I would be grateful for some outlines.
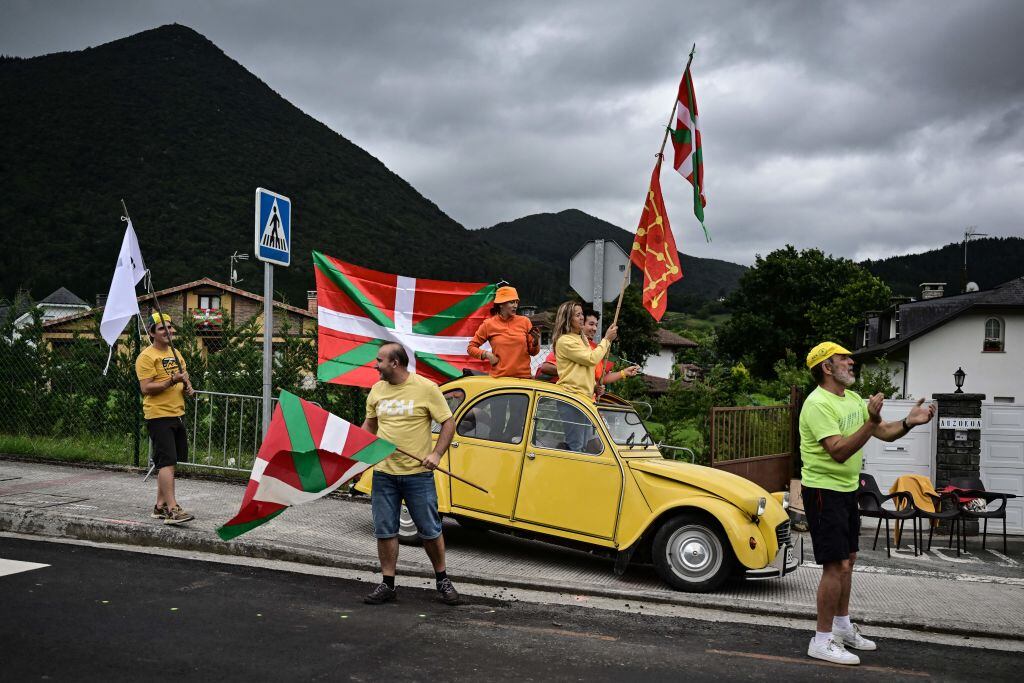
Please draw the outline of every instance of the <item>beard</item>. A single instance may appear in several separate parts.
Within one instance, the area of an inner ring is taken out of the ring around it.
[[[850,387],[856,382],[856,378],[851,370],[844,368],[833,368],[833,375],[836,380],[845,387]]]

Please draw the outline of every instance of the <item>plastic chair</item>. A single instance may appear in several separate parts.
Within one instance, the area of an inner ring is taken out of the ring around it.
[[[896,521],[898,529],[901,535],[905,521],[910,520],[913,526],[915,545],[914,553],[916,557],[920,549],[917,544],[918,530],[918,512],[910,493],[899,491],[889,495],[883,495],[872,475],[860,473],[860,484],[857,494],[857,502],[861,517],[878,518],[872,549],[876,549],[878,536],[881,525],[884,519],[887,532],[886,540],[887,550],[887,557],[891,557],[890,542],[889,537],[890,533],[889,520]],[[884,508],[883,504],[890,501],[894,501],[899,505],[898,509]],[[897,550],[899,545],[897,541]]]
[[[959,498],[954,492],[945,492],[938,495],[926,494],[934,503],[935,511],[933,512],[917,507],[918,516],[923,520],[930,520],[929,537],[926,551],[931,551],[932,540],[936,521],[947,521],[950,526],[949,548],[951,549],[955,531],[957,542],[957,558],[961,554],[961,534],[962,516]],[[920,533],[923,546],[923,527]]]
[[[974,477],[952,478],[949,483],[950,488],[957,489],[960,497],[982,498],[986,503],[986,510],[971,510],[961,506],[962,519],[984,519],[982,550],[985,549],[987,537],[987,525],[988,519],[1003,519],[1003,553],[1007,554],[1006,519],[1006,507],[1008,498],[1015,498],[1015,495],[986,491],[980,478]],[[961,532],[964,537],[964,546],[966,551],[966,531],[962,528]],[[998,501],[999,505],[993,509],[989,509],[988,505]]]

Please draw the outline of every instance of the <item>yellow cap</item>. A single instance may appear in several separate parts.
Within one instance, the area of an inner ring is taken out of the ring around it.
[[[162,323],[172,323],[172,319],[168,314],[154,313],[150,316],[149,324],[149,328],[152,329],[153,327]]]
[[[508,286],[503,286],[498,288],[496,294],[494,302],[496,304],[500,304],[519,299],[518,293],[514,287]]]
[[[838,344],[831,342],[822,342],[811,349],[807,356],[806,363],[808,368],[811,368],[836,354],[850,355],[852,353]]]

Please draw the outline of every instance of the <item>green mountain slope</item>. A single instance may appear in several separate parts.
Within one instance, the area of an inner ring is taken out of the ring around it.
[[[536,214],[477,231],[487,244],[506,248],[518,253],[531,255],[549,264],[553,273],[561,281],[568,282],[569,260],[587,240],[602,239],[614,241],[628,254],[634,238],[633,234],[619,227],[575,209],[555,213]],[[692,310],[704,302],[731,293],[746,267],[733,263],[714,259],[699,258],[680,254],[684,278],[669,288],[669,306],[671,310]],[[634,282],[642,275],[634,268]],[[616,292],[619,283],[615,283]]]
[[[10,296],[19,286],[29,287],[37,296],[63,285],[87,298],[106,291],[122,236],[120,200],[124,197],[134,222],[143,253],[158,289],[208,275],[225,281],[229,255],[235,250],[252,252],[254,189],[260,185],[292,197],[294,239],[292,267],[275,271],[275,288],[297,303],[314,284],[310,255],[313,248],[359,264],[420,277],[490,281],[502,275],[523,282],[542,282],[547,265],[530,258],[495,252],[362,149],[294,107],[198,33],[181,25],[168,25],[91,49],[26,59],[0,58],[0,91],[9,93],[0,111],[0,183],[5,189],[0,216],[8,240],[0,255],[0,295]],[[247,286],[261,289],[260,265],[251,261],[243,266]]]
[[[897,295],[920,297],[920,282],[945,282],[947,294],[959,293],[961,288],[961,272],[963,264],[963,243],[950,243],[938,249],[922,253],[865,261],[861,264],[888,284]],[[1024,275],[1024,238],[1010,237],[1006,238],[981,238],[971,241],[968,246],[968,279],[978,284],[981,289],[987,289]]]

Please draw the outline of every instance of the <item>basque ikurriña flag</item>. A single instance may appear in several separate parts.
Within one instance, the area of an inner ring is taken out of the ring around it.
[[[697,106],[690,67],[688,65],[679,86],[675,116],[676,120],[676,127],[672,132],[672,142],[674,150],[674,168],[692,184],[694,213],[703,228],[706,238],[710,242],[705,224],[704,212],[707,202],[705,192],[704,169],[702,139]]]
[[[376,271],[350,264],[318,252],[313,252],[318,295],[318,379],[323,382],[370,387],[380,379],[374,365],[378,347],[387,342],[399,342],[410,355],[410,369],[438,383],[462,375],[464,367],[486,372],[490,364],[468,356],[467,346],[479,326],[488,315],[497,285],[420,279]]]
[[[238,514],[216,531],[222,540],[230,540],[274,518],[290,506],[310,502],[327,495],[354,477],[392,454],[396,446],[288,392],[281,392],[266,436],[259,450]]]

